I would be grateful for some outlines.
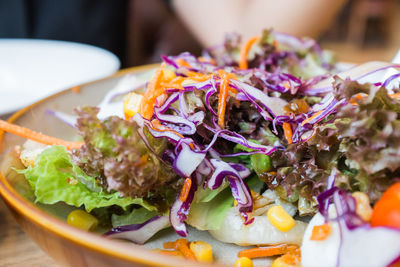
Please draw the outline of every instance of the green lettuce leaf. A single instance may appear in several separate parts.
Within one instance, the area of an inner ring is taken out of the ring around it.
[[[99,186],[94,178],[85,174],[78,166],[73,163],[65,147],[61,146],[53,146],[40,153],[36,160],[35,165],[19,172],[24,174],[27,180],[33,189],[36,198],[34,202],[39,202],[45,204],[53,204],[61,201],[73,206],[78,207],[83,205],[88,212],[95,208],[106,207],[114,205],[118,205],[124,209],[131,204],[137,204],[149,210],[156,210],[156,208],[140,198],[134,198],[128,197],[124,198],[120,197],[118,192],[110,193],[105,191]]]
[[[221,192],[209,201],[205,202],[192,203],[187,221],[186,222],[190,225],[200,230],[215,230],[219,229],[227,212],[233,205],[234,199],[229,188],[226,188]]]
[[[111,219],[112,221],[112,226],[115,228],[121,226],[135,224],[139,224],[143,223],[153,217],[157,215],[157,211],[153,210],[149,210],[145,208],[140,208],[138,209],[134,209],[130,212],[125,213],[127,214],[119,215],[113,214]]]
[[[200,230],[219,230],[228,210],[233,206],[234,200],[230,188],[226,188],[221,191],[217,190],[211,190],[207,188],[205,189],[199,189],[196,193],[195,198],[195,202],[191,205],[187,223],[196,228]],[[254,191],[259,193],[265,184],[255,175],[254,175],[246,180],[247,185]],[[209,195],[205,196],[207,192]],[[201,194],[201,197],[197,196]]]

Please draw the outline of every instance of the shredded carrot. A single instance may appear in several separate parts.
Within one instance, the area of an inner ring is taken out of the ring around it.
[[[143,163],[146,163],[148,159],[148,154],[144,154],[144,155],[140,157],[140,161]]]
[[[223,77],[221,81],[220,88],[219,96],[218,101],[218,125],[223,129],[225,126],[225,120],[226,102],[228,94],[228,88],[229,80],[224,77]]]
[[[192,183],[192,180],[190,178],[186,178],[184,184],[180,193],[179,198],[182,202],[184,202],[186,201],[190,191]]]
[[[166,126],[162,125],[160,121],[158,120],[152,120],[151,122],[153,127],[152,128],[152,129],[160,132],[164,132],[168,131],[173,133],[177,135],[181,138],[184,138],[184,136],[177,132],[171,129]]]
[[[160,86],[160,84],[162,81],[163,75],[163,71],[165,67],[165,64],[161,64],[161,65],[157,70],[153,77],[148,84],[147,89],[143,96],[144,96],[141,102],[140,108],[140,112],[139,112],[145,119],[149,119],[153,116],[154,110],[155,100],[156,102],[157,97],[164,93],[164,87]]]
[[[301,261],[301,257],[300,253],[294,253],[296,254],[291,253],[287,253],[282,256],[278,258],[280,262],[287,264],[287,266],[291,266],[293,267],[300,266]]]
[[[360,93],[353,95],[350,100],[349,103],[356,106],[358,105],[357,100],[361,100],[369,96],[368,95],[368,94],[363,93]],[[400,93],[395,93],[393,94],[388,95],[393,98],[400,99]]]
[[[143,166],[148,160],[148,154],[144,154],[144,155],[140,157],[139,162],[135,163],[135,166]]]
[[[165,88],[172,88],[183,89],[182,84],[182,83],[185,79],[184,77],[180,76],[174,78],[168,82],[161,82],[160,85]]]
[[[400,98],[400,93],[393,93],[395,94],[391,94],[390,97],[395,98]]]
[[[217,64],[216,63],[215,60],[211,58],[199,57],[198,56],[198,60],[203,63],[209,63],[213,65]]]
[[[181,66],[184,67],[191,67],[189,63],[184,60],[180,58],[175,61]]]
[[[288,143],[288,144],[292,144],[292,129],[290,123],[286,123],[286,122],[281,126],[283,126],[284,134],[285,137]]]
[[[80,86],[75,86],[73,87],[72,88],[72,92],[78,94],[76,93],[80,93]]]
[[[310,108],[307,103],[304,99],[296,99],[295,102],[295,104],[297,108],[295,108],[299,111],[297,112],[303,113],[307,113],[310,109]]]
[[[162,125],[160,121],[156,119],[151,121],[152,125],[151,129],[161,132],[167,132],[167,131],[171,132],[175,134],[181,138],[184,138],[184,136],[177,132],[163,125]],[[193,144],[194,143],[189,143],[190,148],[193,149],[195,148]]]
[[[318,225],[313,227],[312,232],[312,236],[311,234],[310,240],[319,241],[326,240],[324,239],[328,238],[331,233],[331,226],[328,224],[324,224],[322,225]]]
[[[322,113],[324,111],[322,110],[315,113],[315,114],[308,118],[304,120],[301,124],[302,125],[303,125],[310,122],[311,121],[316,117]]]
[[[254,258],[266,257],[280,255],[290,252],[298,250],[298,246],[292,245],[280,244],[282,245],[277,245],[265,247],[261,247],[253,248],[241,251],[238,253],[238,257],[247,257],[251,259]]]
[[[48,145],[60,145],[64,146],[69,150],[74,149],[78,149],[85,143],[81,142],[73,142],[67,141],[39,133],[27,128],[6,122],[7,121],[0,120],[0,130],[2,130],[13,134],[21,137],[35,141],[39,143],[45,144]]]
[[[164,242],[163,244],[163,248],[166,249],[175,249],[176,247],[176,241],[172,241],[168,242]]]
[[[181,90],[183,90],[183,87],[181,83],[161,83],[160,85],[165,88],[173,88]]]
[[[349,100],[350,104],[354,105],[358,105],[357,102],[357,100],[361,100],[369,95],[363,93],[359,93],[354,95],[353,95],[350,100],[350,102]]]
[[[213,77],[213,74],[204,74],[192,71],[187,71],[189,72],[185,73],[189,78],[195,80],[199,82],[208,80]]]
[[[180,251],[172,250],[167,250],[155,249],[152,251],[157,252],[165,255],[174,256],[183,257],[183,255]]]
[[[282,86],[286,88],[287,89],[291,88],[290,87],[290,83],[288,81],[284,81],[282,84]]]
[[[190,250],[188,241],[186,240],[188,239],[178,239],[174,242],[164,242],[163,245],[164,249],[173,249],[177,250],[181,252],[185,258],[195,260],[195,257],[192,251]]]
[[[241,48],[240,53],[239,68],[242,69],[247,69],[248,67],[247,56],[252,46],[259,38],[260,37],[251,37]]]
[[[229,85],[229,79],[235,77],[235,75],[231,73],[227,73],[222,70],[219,70],[219,75],[221,79],[220,86],[220,88],[218,100],[218,125],[223,129],[225,126],[225,121],[226,103],[228,95],[228,94],[231,89]]]

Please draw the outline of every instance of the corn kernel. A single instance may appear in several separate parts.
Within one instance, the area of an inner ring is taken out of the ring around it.
[[[209,263],[213,262],[212,246],[209,244],[205,242],[201,241],[195,241],[190,243],[190,249],[193,253],[194,254],[197,261],[202,262]]]
[[[140,111],[140,104],[142,100],[143,96],[142,95],[131,92],[126,96],[124,100],[123,107],[124,113],[126,118],[128,119],[133,116]]]
[[[275,205],[270,208],[267,213],[267,216],[272,225],[279,230],[283,232],[286,232],[293,228],[296,224],[295,220],[285,211],[281,205]]]
[[[234,267],[252,267],[254,266],[252,260],[246,257],[242,257],[238,258],[234,264]]]
[[[67,223],[72,226],[82,229],[87,231],[93,229],[98,225],[98,221],[95,217],[88,213],[82,210],[78,209],[73,211],[68,215],[67,219]]]
[[[355,192],[351,195],[355,198],[356,202],[356,214],[360,216],[363,220],[368,222],[369,221],[371,220],[372,213],[372,209],[370,205],[370,201],[368,195],[362,192]]]

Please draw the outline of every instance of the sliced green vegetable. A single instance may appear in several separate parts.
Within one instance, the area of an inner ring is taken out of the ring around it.
[[[260,176],[264,173],[270,171],[272,167],[270,158],[268,155],[262,154],[254,154],[250,156],[251,162],[251,166],[258,176]]]
[[[156,208],[140,198],[133,199],[129,197],[125,198],[120,197],[118,192],[110,193],[104,191],[102,187],[98,186],[95,179],[87,175],[77,166],[73,163],[65,147],[61,146],[52,146],[41,153],[37,157],[34,167],[29,167],[18,172],[25,174],[27,180],[33,189],[36,198],[34,202],[39,202],[45,204],[53,204],[61,201],[73,206],[78,207],[83,205],[88,212],[95,208],[117,205],[125,209],[128,205],[137,204],[149,210],[155,210]]]
[[[226,188],[211,200],[208,202],[192,203],[187,221],[187,223],[200,230],[215,230],[219,229],[225,217],[226,213],[233,205],[234,199],[231,192],[229,188]]]
[[[157,215],[157,212],[153,210],[149,210],[144,208],[140,208],[138,209],[134,209],[130,212],[125,213],[127,214],[119,215],[113,214],[111,219],[112,221],[112,225],[114,228],[117,227],[127,225],[135,224],[139,224],[143,223],[153,217]]]
[[[187,221],[191,225],[196,228],[200,230],[215,230],[219,229],[225,217],[227,212],[233,205],[234,199],[232,196],[231,189],[226,187],[223,191],[211,190],[207,188],[205,189],[197,190],[195,199],[200,202],[192,203]],[[255,174],[249,178],[245,180],[250,189],[256,192],[260,192],[264,184]],[[202,193],[202,198],[197,196]],[[207,192],[209,195],[205,195]],[[201,203],[199,199],[202,201]]]

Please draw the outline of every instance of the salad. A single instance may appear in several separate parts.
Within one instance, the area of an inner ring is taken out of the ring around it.
[[[238,35],[228,35],[223,44],[204,51],[200,58],[185,52],[176,56],[162,56],[162,62],[149,81],[127,78],[106,96],[98,107],[77,107],[73,116],[56,111],[49,112],[75,128],[83,140],[76,143],[46,136],[0,120],[0,129],[31,139],[18,149],[20,158],[26,168],[15,171],[24,174],[31,188],[26,196],[38,203],[49,205],[61,202],[77,208],[68,215],[68,223],[87,230],[102,231],[106,237],[128,239],[138,244],[143,244],[162,229],[172,227],[181,238],[167,243],[158,252],[206,262],[212,262],[212,246],[202,241],[188,242],[188,225],[209,233],[217,240],[242,246],[256,246],[239,252],[236,266],[253,266],[251,259],[276,256],[272,266],[388,266],[400,261],[400,89],[396,81],[400,76],[397,72],[385,78],[373,78],[377,72],[398,66],[385,66],[352,79],[336,75],[340,71],[331,54],[324,50],[313,40],[265,30],[261,35],[243,42]]]

